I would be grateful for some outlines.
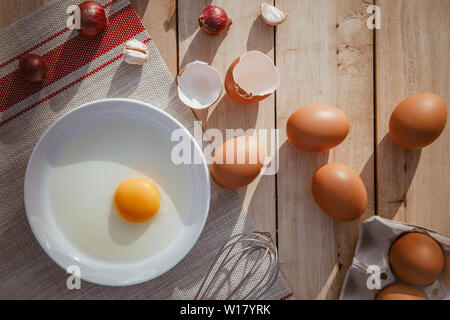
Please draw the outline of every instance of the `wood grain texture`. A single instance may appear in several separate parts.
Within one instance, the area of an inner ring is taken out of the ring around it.
[[[190,1],[178,0],[179,62],[180,69],[190,62],[197,60],[205,61],[217,68],[223,79],[230,64],[239,56],[247,51],[255,49],[262,51],[273,58],[274,52],[274,29],[264,24],[259,15],[260,6],[263,0],[247,0],[244,5],[236,5],[236,2],[223,0],[219,1],[202,0],[198,1]],[[224,92],[218,102],[207,110],[196,111],[196,116],[203,121],[203,129],[216,128],[225,133],[225,129],[244,129],[258,128],[273,129],[275,124],[274,113],[274,95],[260,102],[248,105],[241,104],[233,101]],[[275,176],[260,176],[251,185],[238,191],[240,196],[259,230],[268,231],[275,235],[276,210],[275,205]],[[209,5],[215,5],[223,7],[233,22],[228,31],[216,37],[207,35],[199,28],[197,20],[200,13]]]
[[[17,21],[26,16],[50,1],[51,0],[30,0],[20,1],[0,0],[0,29],[9,25]]]
[[[448,123],[446,129],[434,143],[420,151],[411,151],[402,149],[393,144],[388,133],[390,115],[395,108],[404,98],[415,93],[427,91],[440,95],[448,104],[450,100],[450,42],[449,38],[450,22],[450,1],[444,0],[400,0],[396,1],[383,0],[377,1],[382,13],[382,29],[376,32],[377,120],[377,158],[378,212],[380,216],[423,226],[448,234],[450,233],[450,209],[449,205],[450,167],[450,131]]]
[[[130,0],[133,6],[138,14],[167,65],[174,76],[177,74],[177,37],[176,0]]]
[[[347,269],[352,260],[359,229],[362,221],[374,214],[374,186],[373,85],[373,32],[366,27],[368,2],[356,0],[333,1],[319,0],[306,0],[302,1],[276,0],[277,6],[288,15],[286,22],[278,27],[276,38],[276,62],[281,74],[280,88],[277,92],[277,127],[281,129],[280,166],[278,177],[278,228],[281,268],[298,299],[312,299],[337,298]],[[314,171],[327,162],[343,163],[360,173],[368,192],[369,204],[365,214],[357,221],[346,223],[336,221],[324,214],[315,203],[311,194],[311,181]],[[311,103],[328,103],[336,106],[346,113],[351,123],[350,134],[342,144],[328,152],[310,153],[295,149],[286,139],[285,128],[286,122],[291,113],[300,107]]]

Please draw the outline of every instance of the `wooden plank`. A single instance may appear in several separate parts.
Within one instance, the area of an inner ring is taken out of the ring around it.
[[[247,0],[244,5],[239,5],[235,2],[222,0],[218,1],[185,1],[179,0],[178,5],[179,61],[180,69],[193,60],[201,60],[209,63],[216,67],[224,78],[226,71],[233,60],[248,50],[259,49],[273,58],[274,52],[274,29],[264,24],[259,17],[259,10],[262,0]],[[200,112],[196,112],[197,117],[202,120],[204,129],[216,128],[225,133],[225,129],[274,128],[274,95],[261,102],[249,105],[240,104],[233,101],[224,93],[216,105]],[[259,230],[268,231],[275,235],[276,210],[275,205],[275,176],[264,176],[259,178],[246,188],[239,190],[239,194]],[[233,22],[228,32],[216,37],[208,36],[199,29],[197,18],[204,8],[211,4],[223,7]]]
[[[281,268],[297,298],[302,299],[337,298],[347,269],[351,262],[358,236],[358,231],[362,221],[374,214],[374,180],[373,92],[373,32],[366,27],[368,1],[350,0],[337,1],[317,0],[305,0],[301,1],[277,0],[276,5],[288,15],[286,22],[278,27],[276,41],[276,61],[281,74],[281,84],[277,94],[277,127],[281,129],[280,166],[278,177],[278,221]],[[327,162],[339,162],[352,168],[363,177],[369,197],[368,209],[358,221],[346,223],[335,221],[323,213],[316,205],[311,194],[311,181],[314,171]],[[346,113],[351,123],[350,134],[342,144],[329,152],[310,153],[297,150],[287,141],[285,131],[286,122],[291,113],[301,106],[313,103],[329,103],[338,107]]]
[[[140,17],[143,23],[167,65],[174,76],[177,74],[177,49],[176,0],[130,0],[133,6]]]
[[[449,53],[450,43],[449,39],[450,21],[450,0],[409,0],[399,1],[381,0],[376,2],[381,7],[382,19],[382,29],[376,32],[377,117],[377,138],[378,142],[377,155],[378,161],[377,172],[378,214],[384,217],[427,227],[446,234],[450,233],[449,203],[450,169],[450,132],[448,124],[442,135],[431,145],[420,151],[408,151],[395,146],[388,135],[390,114],[405,97],[418,92],[428,91],[440,95],[448,104],[450,100],[450,82],[449,75],[450,57]]]
[[[0,29],[5,27],[17,21],[26,16],[50,1],[51,0],[29,0],[25,1],[0,1]]]

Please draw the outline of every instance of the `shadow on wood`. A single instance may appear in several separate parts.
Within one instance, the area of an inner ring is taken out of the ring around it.
[[[335,240],[333,230],[335,221],[320,210],[313,198],[311,190],[311,184],[313,175],[316,170],[327,163],[329,159],[329,151],[315,153],[302,151],[294,147],[287,139],[280,148],[279,153],[280,170],[278,176],[294,175],[296,179],[282,180],[278,179],[278,190],[284,190],[278,193],[278,244],[280,251],[280,257],[281,269],[291,286],[300,281],[304,284],[295,294],[299,297],[309,299],[332,297],[335,293],[335,287],[331,287],[337,277],[339,270],[339,258],[333,244]],[[312,245],[299,247],[298,243],[308,243]]]
[[[410,186],[414,178],[420,159],[422,150],[408,150],[398,147],[391,139],[388,132],[377,147],[377,177],[378,201],[378,214],[389,219],[393,219],[402,207],[407,208],[407,194]]]
[[[144,15],[146,11],[149,1],[150,0],[130,0],[131,3],[133,7],[137,13],[140,19],[141,18],[144,16]]]
[[[270,38],[261,36],[268,33],[274,33],[274,27],[267,25],[262,19],[259,15],[254,21],[249,31],[247,42],[247,51],[256,50],[262,51],[266,54],[274,48],[274,44],[273,37]]]
[[[221,34],[217,36],[211,36],[207,34],[200,30],[196,33],[194,37],[190,43],[188,48],[180,64],[179,63],[180,70],[183,68],[189,63],[193,61],[198,60],[205,62],[212,65],[216,54],[220,46],[227,35],[228,29]]]
[[[214,109],[209,110],[208,115],[206,119],[202,118],[201,120],[205,122],[207,128],[216,128],[225,133],[227,129],[241,129],[246,130],[255,128],[257,117],[258,119],[259,107],[260,107],[258,102],[250,104],[243,104],[233,101],[226,93],[213,108]],[[200,116],[205,116],[205,113]],[[227,119],[229,121],[223,121]]]

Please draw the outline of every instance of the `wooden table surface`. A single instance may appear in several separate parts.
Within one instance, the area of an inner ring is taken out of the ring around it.
[[[260,177],[239,193],[259,229],[276,233],[282,271],[298,299],[337,298],[347,269],[351,262],[361,223],[370,216],[375,215],[424,226],[446,234],[450,234],[450,156],[450,130],[449,125],[435,143],[421,151],[406,151],[395,146],[388,135],[388,123],[390,114],[399,102],[411,94],[424,91],[434,92],[450,103],[450,41],[450,1],[446,0],[269,0],[288,15],[286,22],[276,28],[265,25],[259,17],[260,0],[149,0],[131,0],[133,5],[147,28],[174,76],[188,62],[198,59],[211,63],[223,74],[236,57],[251,49],[261,50],[273,58],[281,74],[281,84],[276,94],[258,104],[240,105],[223,96],[218,103],[207,111],[196,114],[206,128],[276,128],[280,130],[278,175]],[[348,223],[337,222],[322,213],[313,200],[310,190],[311,176],[316,169],[327,162],[338,162],[349,166],[360,174],[367,187],[369,203],[366,213],[357,221]],[[311,103],[329,103],[343,110],[351,121],[350,134],[343,144],[328,152],[309,153],[296,150],[286,139],[285,124],[290,114],[299,107]],[[199,32],[197,17],[204,7],[211,4],[222,6],[233,20],[230,30],[223,36],[211,37]],[[0,28],[12,23],[43,5],[47,0],[0,0]],[[369,15],[366,8],[374,2],[381,8],[381,30],[370,30],[366,24]]]

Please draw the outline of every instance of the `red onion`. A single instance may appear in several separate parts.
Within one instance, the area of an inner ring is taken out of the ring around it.
[[[78,29],[78,32],[84,35],[89,37],[93,37],[97,35],[104,30],[108,23],[104,8],[96,1],[85,1],[79,4],[80,12],[80,29]]]
[[[232,20],[228,17],[224,9],[216,6],[208,6],[203,10],[198,19],[199,24],[202,30],[208,34],[215,36],[221,34],[228,26],[232,24]]]
[[[44,58],[38,55],[34,54],[27,54],[20,59],[19,64],[19,70],[22,75],[27,81],[34,82],[41,82],[45,80],[48,74],[48,66]]]

